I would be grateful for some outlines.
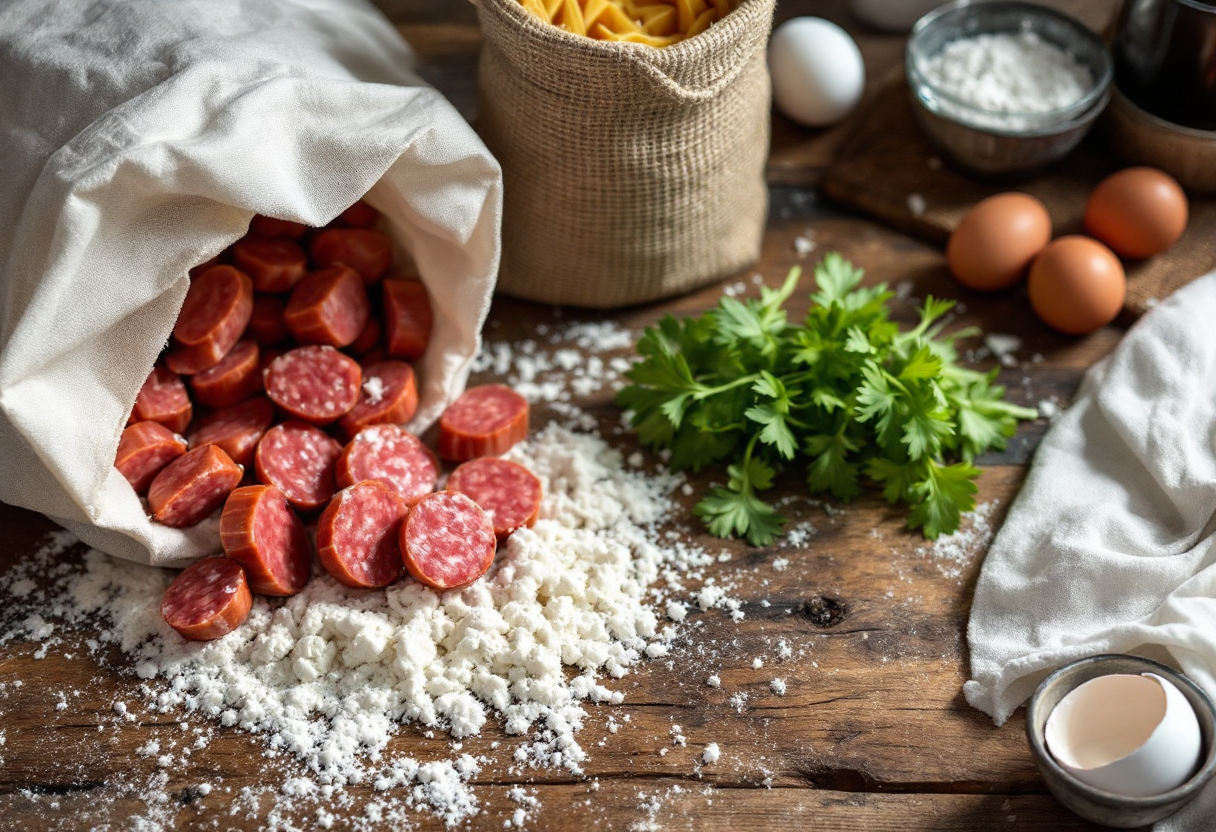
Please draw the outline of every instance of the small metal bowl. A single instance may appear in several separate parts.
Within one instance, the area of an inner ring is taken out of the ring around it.
[[[915,24],[905,52],[905,67],[917,119],[932,142],[959,167],[978,176],[999,177],[1036,172],[1065,156],[1081,141],[1108,102],[1114,63],[1102,39],[1076,19],[1051,9],[1024,2],[972,2],[961,0],[928,13]],[[934,86],[924,73],[923,62],[952,41],[982,34],[1030,32],[1072,54],[1089,69],[1096,82],[1080,100],[1066,107],[1041,113],[998,113],[975,106]]]
[[[1198,794],[1216,772],[1216,711],[1207,695],[1186,677],[1160,663],[1136,656],[1107,654],[1085,658],[1064,666],[1046,678],[1031,697],[1026,714],[1026,731],[1031,750],[1049,790],[1071,810],[1083,818],[1115,828],[1133,828],[1152,824],[1175,813]],[[1084,683],[1100,676],[1115,674],[1139,674],[1154,673],[1172,682],[1190,703],[1197,717],[1202,738],[1200,767],[1184,784],[1160,795],[1136,798],[1122,796],[1097,789],[1082,782],[1063,769],[1050,754],[1045,744],[1045,726],[1051,713],[1064,696]]]

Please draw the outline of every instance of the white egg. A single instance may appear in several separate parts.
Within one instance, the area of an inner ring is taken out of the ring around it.
[[[1089,680],[1066,695],[1052,711],[1045,726],[1045,740],[1049,751],[1063,769],[1084,783],[1110,793],[1130,797],[1149,797],[1169,791],[1188,781],[1198,765],[1201,747],[1201,734],[1196,715],[1188,700],[1171,682],[1150,672],[1142,675],[1112,674]]]
[[[774,31],[769,44],[769,63],[773,87],[773,97],[778,107],[787,117],[805,126],[820,127],[838,122],[854,109],[862,95],[865,84],[865,69],[860,50],[850,36],[836,24],[815,17],[798,17],[785,22]]]

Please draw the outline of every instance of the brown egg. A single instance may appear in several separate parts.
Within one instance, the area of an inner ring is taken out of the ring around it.
[[[1188,203],[1185,193],[1174,179],[1160,170],[1147,167],[1134,167],[1119,171],[1103,180],[1094,190],[1087,204],[1085,219],[1086,230],[1122,256],[1139,259],[1152,256],[1166,249],[1179,239],[1185,230],[1188,219]]]
[[[1084,334],[1100,328],[1114,319],[1122,308],[1126,292],[1126,282],[1123,267],[1112,251],[1097,241],[1078,235],[1068,235],[1053,241],[1040,253],[1031,266],[1028,283],[1029,297],[1034,310],[1045,323],[1066,334]]]
[[[995,195],[978,202],[959,224],[949,239],[946,253],[950,271],[959,282],[973,289],[991,291],[1007,288],[1017,283],[1025,274],[1033,259],[1051,239],[1052,227],[1050,216],[1042,202],[1028,194],[1012,192]]]

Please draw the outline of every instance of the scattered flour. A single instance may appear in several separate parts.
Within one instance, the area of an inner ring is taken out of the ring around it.
[[[974,511],[963,513],[959,530],[951,534],[940,536],[936,541],[916,548],[916,554],[932,560],[937,566],[941,574],[947,578],[960,579],[966,569],[986,551],[995,533],[992,523],[992,513],[999,504],[998,500],[978,504]]]
[[[57,563],[56,554],[76,542],[65,532],[6,576],[0,594],[10,597],[6,641],[21,637],[49,644],[74,625],[87,625],[94,653],[117,645],[142,680],[139,706],[152,714],[189,712],[261,736],[268,756],[288,753],[303,765],[303,774],[265,792],[254,790],[240,798],[253,807],[268,797],[288,808],[316,800],[319,824],[334,807],[321,803],[348,784],[370,784],[383,798],[367,805],[368,819],[388,822],[425,806],[450,825],[460,824],[480,811],[470,782],[485,762],[466,754],[424,763],[388,753],[389,739],[407,722],[447,731],[454,740],[478,733],[489,719],[498,720],[508,734],[532,736],[514,752],[514,770],[557,768],[579,775],[587,755],[575,736],[587,716],[583,702],[622,703],[625,694],[611,686],[645,656],[666,656],[686,606],[672,596],[693,594],[699,607],[742,615],[725,585],[710,582],[699,594],[685,586],[718,558],[660,530],[681,478],[633,471],[601,438],[552,423],[508,454],[540,477],[546,495],[537,525],[511,535],[488,576],[464,590],[439,594],[406,580],[381,593],[354,592],[319,573],[298,596],[280,600],[257,599],[246,625],[217,641],[186,643],[169,631],[158,614],[159,602],[173,574],[87,552],[80,568]],[[165,755],[162,742],[149,741],[138,752],[167,766],[187,762],[180,751]],[[270,811],[269,828],[290,828],[290,808]],[[49,589],[26,590],[23,582],[47,573],[57,578]],[[117,720],[137,719],[129,704],[117,700],[111,707]],[[536,809],[524,800],[511,820],[521,825]],[[14,600],[12,586],[20,584],[26,595]]]
[[[1016,336],[998,333],[989,333],[984,336],[984,345],[1003,367],[1016,367],[1018,363],[1015,354],[1023,345],[1022,340]]]

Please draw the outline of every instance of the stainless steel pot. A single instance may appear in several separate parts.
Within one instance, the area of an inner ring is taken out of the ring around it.
[[[1146,112],[1184,127],[1208,131],[1216,130],[1216,4],[1197,0],[1126,0],[1121,10],[1113,46],[1116,85],[1133,103]]]

